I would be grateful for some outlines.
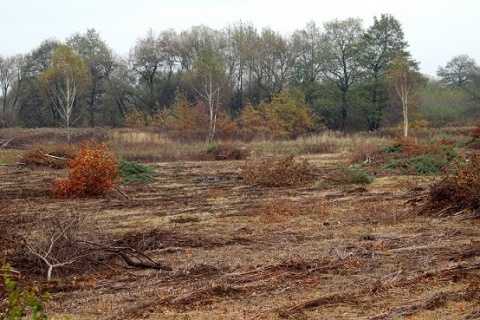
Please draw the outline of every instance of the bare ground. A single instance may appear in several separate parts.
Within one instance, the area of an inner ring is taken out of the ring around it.
[[[72,319],[403,319],[480,319],[480,236],[479,221],[460,217],[434,218],[414,215],[414,207],[421,203],[435,177],[380,175],[371,185],[342,185],[334,182],[343,154],[309,157],[319,177],[327,177],[307,186],[287,188],[266,188],[244,185],[239,177],[243,161],[159,163],[155,165],[159,173],[153,182],[133,184],[119,187],[128,199],[115,190],[102,199],[55,200],[49,196],[52,180],[65,175],[65,171],[16,167],[0,167],[0,222],[10,230],[34,230],[36,218],[52,214],[77,212],[88,217],[83,231],[87,239],[115,248],[131,248],[172,269],[168,271],[130,266],[114,253],[96,264],[83,265],[75,264],[53,270],[53,281],[46,282],[42,274],[24,275],[54,295],[48,310],[52,319],[64,315]],[[22,265],[14,266],[20,270],[26,269]]]

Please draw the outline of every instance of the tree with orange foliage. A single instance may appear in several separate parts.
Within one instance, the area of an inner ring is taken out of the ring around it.
[[[191,105],[184,93],[177,93],[176,96],[174,105],[170,108],[165,108],[156,112],[153,116],[150,125],[157,127],[168,136],[174,139],[178,139],[182,141],[187,141],[203,139],[206,133],[206,128],[208,128],[208,117],[206,113],[205,105],[200,101],[194,106]]]
[[[239,125],[241,129],[242,137],[245,141],[251,141],[255,138],[265,133],[266,129],[264,125],[264,119],[261,111],[256,108],[249,103],[244,108],[238,120]]]
[[[126,127],[135,128],[143,128],[147,126],[148,124],[148,116],[146,120],[144,114],[137,109],[133,109],[132,111],[126,114],[124,119],[124,123]]]

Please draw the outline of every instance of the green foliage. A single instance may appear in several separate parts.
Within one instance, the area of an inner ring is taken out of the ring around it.
[[[217,149],[218,145],[216,144],[209,144],[205,149],[205,153],[207,154],[211,154]]]
[[[270,137],[288,139],[294,139],[304,134],[313,130],[315,126],[315,118],[305,100],[305,96],[301,90],[296,89],[294,90],[283,90],[279,93],[275,95],[270,103],[264,102],[260,103],[257,109],[251,106],[247,106],[241,116],[241,125],[247,140],[252,140],[255,134],[265,134]]]
[[[122,179],[122,183],[129,183],[137,181],[148,181],[152,180],[156,172],[154,168],[150,166],[143,165],[136,162],[127,161],[123,160],[119,160],[119,168]]]
[[[89,73],[82,58],[75,53],[72,48],[66,45],[60,45],[55,51],[52,56],[51,65],[42,73],[40,82],[47,97],[52,102],[56,110],[64,121],[67,129],[71,126],[72,122],[71,118],[75,102],[82,93],[90,86],[91,80]]]
[[[381,169],[399,169],[404,174],[410,174],[433,175],[440,174],[448,163],[447,159],[439,155],[431,154],[427,154],[409,158],[395,159],[391,159],[381,166]]]
[[[389,156],[379,160],[381,170],[398,170],[405,174],[410,174],[433,175],[442,173],[447,164],[459,155],[454,148],[453,142],[448,140],[443,139],[430,142],[426,144],[420,144],[414,139],[407,137],[399,137],[397,142],[392,145],[384,147],[382,151]]]
[[[369,174],[369,166],[360,162],[350,166],[344,166],[342,169],[343,176],[343,180],[347,182],[359,184],[369,184],[374,181],[375,177]]]
[[[394,153],[402,151],[401,150],[401,146],[403,146],[399,143],[394,143],[396,144],[385,146],[383,149],[384,152],[387,153]]]
[[[2,267],[3,277],[5,287],[8,297],[6,303],[8,309],[5,319],[10,320],[26,319],[24,318],[29,315],[31,320],[37,320],[48,319],[45,310],[46,306],[51,300],[51,295],[47,293],[40,295],[39,290],[35,287],[23,288],[19,287],[18,283],[12,279],[10,274],[11,270],[11,266],[5,263]]]

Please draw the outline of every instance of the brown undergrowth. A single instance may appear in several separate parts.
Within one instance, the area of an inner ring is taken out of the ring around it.
[[[147,183],[119,186],[129,199],[115,191],[107,192],[103,198],[52,199],[47,192],[52,182],[66,172],[5,166],[0,168],[0,256],[10,258],[13,252],[2,245],[12,245],[12,225],[21,230],[32,232],[32,237],[41,234],[42,225],[34,217],[49,218],[68,209],[91,218],[90,230],[81,228],[79,236],[100,243],[109,249],[93,256],[90,264],[75,263],[53,271],[52,281],[46,283],[43,272],[32,272],[37,266],[12,259],[24,279],[35,283],[53,294],[53,301],[48,310],[50,318],[106,320],[121,319],[352,319],[475,319],[480,313],[478,298],[480,239],[477,219],[438,218],[427,215],[414,215],[415,210],[428,198],[429,188],[436,178],[428,176],[382,175],[370,184],[362,186],[326,181],[302,183],[273,188],[246,184],[238,178],[245,161],[183,161],[153,164],[159,174]],[[339,163],[345,162],[345,154],[308,156],[309,172],[336,177]],[[165,262],[172,270],[139,267],[138,263],[128,265],[117,250],[124,250],[134,262],[140,262],[141,252],[155,261]]]
[[[285,157],[268,157],[258,162],[248,161],[248,159],[242,169],[242,175],[244,183],[248,185],[256,185],[264,187],[275,187],[298,186],[313,182],[317,177],[313,172],[310,164],[305,160],[297,161],[293,155]]]
[[[442,179],[433,185],[429,193],[425,204],[417,211],[422,214],[437,216],[443,216],[457,214],[469,215],[471,217],[480,217],[480,153],[476,153],[469,158],[456,159],[447,169]]]

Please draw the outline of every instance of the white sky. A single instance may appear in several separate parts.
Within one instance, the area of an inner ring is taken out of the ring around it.
[[[480,64],[480,0],[235,0],[80,0],[0,0],[0,55],[7,56],[19,53],[27,53],[39,46],[44,39],[53,38],[62,41],[76,32],[85,33],[87,29],[94,28],[113,50],[120,55],[126,55],[139,37],[143,37],[150,28],[157,33],[170,28],[180,31],[202,24],[216,29],[220,29],[239,21],[250,22],[259,30],[267,26],[283,34],[290,34],[296,30],[304,28],[309,21],[314,21],[320,26],[336,18],[341,20],[351,17],[363,18],[365,29],[372,24],[374,16],[380,17],[382,13],[392,14],[402,25],[413,58],[420,62],[421,71],[434,77],[438,66],[443,66],[453,57],[460,54],[466,54],[473,58]]]

